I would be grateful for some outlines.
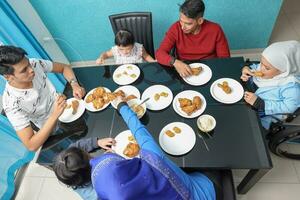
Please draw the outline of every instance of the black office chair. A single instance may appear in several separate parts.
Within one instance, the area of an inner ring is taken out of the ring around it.
[[[269,147],[271,151],[275,154],[279,156],[297,160],[300,160],[300,154],[295,152],[292,152],[290,149],[288,150],[282,148],[282,145],[287,143],[289,142],[293,142],[298,141],[300,146],[300,108],[298,108],[294,113],[285,115],[288,117],[284,120],[281,120],[274,117],[274,118],[276,122],[271,124],[270,131],[267,136],[267,139],[269,139]]]
[[[135,38],[135,41],[144,45],[145,50],[154,58],[154,47],[153,42],[152,21],[152,17],[151,12],[130,12],[126,13],[122,13],[120,14],[110,15],[109,17],[114,34],[115,34],[121,29],[126,29],[132,32]]]

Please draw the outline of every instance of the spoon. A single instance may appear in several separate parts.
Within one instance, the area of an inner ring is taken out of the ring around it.
[[[151,98],[149,97],[145,99],[139,104],[136,106],[139,106],[146,102]]]

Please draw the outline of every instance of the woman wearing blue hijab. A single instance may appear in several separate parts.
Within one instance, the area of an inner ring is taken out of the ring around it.
[[[54,171],[60,181],[72,187],[83,187],[91,182],[97,194],[98,198],[103,200],[107,199],[116,200],[159,200],[180,199],[188,200],[193,199],[198,200],[212,200],[216,199],[214,184],[202,173],[196,172],[188,174],[183,171],[165,156],[148,131],[141,123],[134,112],[123,102],[118,105],[118,109],[128,127],[134,136],[141,149],[139,158],[135,158],[128,160],[114,153],[106,153],[98,157],[92,158],[85,152],[75,147],[68,149],[58,155],[54,163]]]

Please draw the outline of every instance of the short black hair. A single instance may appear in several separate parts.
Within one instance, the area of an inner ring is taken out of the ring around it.
[[[91,167],[89,163],[89,157],[88,153],[76,147],[72,147],[63,151],[59,154],[58,154],[54,160],[53,165],[53,169],[59,181],[74,189],[84,187],[90,184],[91,180]]]
[[[27,53],[24,49],[18,47],[6,45],[2,45],[4,46],[0,46],[0,74],[2,75],[9,74],[13,74],[14,72],[14,68],[11,66],[18,63],[24,58]]]
[[[121,30],[120,30],[116,33],[115,40],[115,45],[120,46],[125,46],[123,47],[130,45],[134,45],[135,41],[133,34],[128,30],[124,29]]]
[[[203,17],[205,9],[205,6],[203,1],[201,0],[187,0],[180,6],[179,11],[189,18],[196,19],[200,17]]]

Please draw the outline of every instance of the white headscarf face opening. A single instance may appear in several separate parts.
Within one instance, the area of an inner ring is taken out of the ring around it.
[[[257,77],[253,77],[255,84],[259,87],[271,87],[284,85],[291,82],[299,82],[300,68],[300,43],[297,41],[286,41],[274,43],[269,46],[263,51],[262,56],[271,64],[276,68],[282,72],[282,73],[270,79],[265,79]]]

